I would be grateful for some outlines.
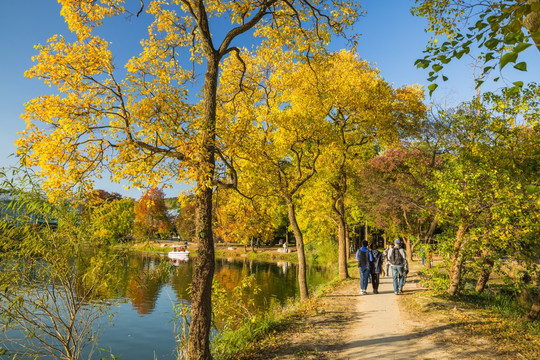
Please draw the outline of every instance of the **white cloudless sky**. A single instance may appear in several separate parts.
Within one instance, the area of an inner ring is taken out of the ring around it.
[[[0,18],[0,67],[1,71],[0,90],[0,168],[16,164],[14,142],[17,138],[16,133],[25,129],[25,123],[20,117],[24,109],[24,103],[37,96],[50,93],[51,89],[37,79],[27,79],[22,74],[32,66],[31,57],[37,54],[34,44],[45,44],[47,39],[54,34],[63,34],[69,39],[67,26],[60,14],[60,6],[56,0],[0,0],[1,7]],[[358,49],[359,55],[380,69],[382,77],[396,87],[414,84],[419,84],[427,88],[427,71],[418,69],[414,65],[415,60],[422,57],[429,35],[424,32],[425,20],[411,15],[410,10],[415,2],[411,0],[364,0],[363,5],[367,13],[357,22],[356,31],[361,34]],[[445,73],[451,80],[440,84],[432,99],[426,96],[426,102],[449,106],[453,106],[472,97],[475,92],[473,59],[464,58],[458,63],[453,63],[445,68]],[[138,20],[117,19],[110,25],[104,37],[112,43],[113,54],[118,67],[124,65],[127,59],[139,52],[139,42],[146,34],[146,28],[142,26],[120,26],[122,22]],[[512,76],[526,81],[540,81],[540,53],[531,47],[525,58],[530,68],[527,73],[507,72],[509,81],[513,81]],[[143,191],[137,189],[125,190],[121,185],[99,180],[95,187],[112,192],[118,192],[125,196],[139,198]],[[165,189],[166,196],[176,196],[181,187],[176,186],[172,189]],[[340,43],[333,45],[334,49],[339,49]]]

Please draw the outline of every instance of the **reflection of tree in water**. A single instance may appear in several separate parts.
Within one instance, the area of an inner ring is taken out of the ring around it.
[[[260,309],[267,308],[270,303],[276,301],[283,304],[288,298],[297,296],[296,266],[291,263],[287,272],[283,272],[283,268],[273,263],[258,262],[248,259],[242,261],[222,259],[217,259],[216,266],[215,278],[220,284],[220,285],[230,291],[240,284],[245,277],[252,275],[255,277],[255,281],[261,292],[254,294],[250,294]]]
[[[169,277],[168,263],[165,261],[161,262],[148,257],[139,257],[140,262],[139,271],[131,273],[127,286],[126,293],[131,302],[132,306],[136,309],[139,314],[150,314],[154,309],[162,285],[166,283]]]
[[[180,263],[175,267],[172,270],[171,286],[176,294],[176,300],[179,302],[183,302],[183,300],[190,301],[190,297],[189,288],[191,287],[193,272],[193,264],[191,259],[187,262]]]

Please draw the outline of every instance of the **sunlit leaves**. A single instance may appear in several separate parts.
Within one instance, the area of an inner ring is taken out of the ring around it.
[[[417,6],[413,8],[413,13],[428,19],[429,23],[427,31],[433,33],[433,37],[426,49],[424,58],[416,60],[415,65],[420,68],[427,68],[431,65],[434,71],[429,74],[429,81],[434,83],[439,77],[439,73],[452,59],[460,59],[464,55],[470,53],[473,46],[483,51],[477,56],[483,65],[483,78],[489,74],[495,67],[502,69],[509,63],[517,63],[520,53],[535,43],[540,51],[540,39],[537,35],[540,25],[538,19],[540,15],[539,8],[539,2],[535,0],[519,2],[511,0],[500,0],[487,3],[479,1],[416,0]],[[521,71],[527,71],[526,62],[518,62],[514,67]],[[447,41],[439,43],[439,36],[446,37]],[[477,81],[477,88],[485,81]],[[514,86],[512,90],[517,92],[520,88]]]

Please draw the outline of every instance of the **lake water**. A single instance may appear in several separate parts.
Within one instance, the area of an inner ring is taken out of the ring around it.
[[[94,358],[106,357],[109,352],[123,359],[148,359],[169,360],[176,359],[175,337],[173,325],[174,313],[174,304],[179,302],[189,304],[190,298],[187,290],[191,283],[194,260],[169,265],[167,277],[155,269],[162,268],[163,257],[148,255],[130,255],[119,266],[118,275],[121,279],[115,291],[115,299],[119,304],[111,309],[115,315],[111,323],[106,319],[102,320],[103,331],[99,340],[98,347],[105,350],[99,350]],[[298,296],[298,289],[295,264],[284,262],[271,263],[232,259],[217,259],[215,277],[225,289],[231,290],[249,275],[254,275],[256,284],[262,291],[252,296],[257,307],[263,309],[268,307],[271,302],[284,303],[287,299]],[[332,271],[308,267],[308,284],[312,287],[330,279],[334,276]]]

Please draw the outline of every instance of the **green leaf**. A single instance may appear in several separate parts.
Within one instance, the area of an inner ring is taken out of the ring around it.
[[[512,32],[505,36],[504,41],[505,44],[515,44],[517,41],[517,34],[513,32]]]
[[[514,85],[520,88],[522,88],[524,83],[522,82],[524,81],[517,81],[512,83],[514,84]]]
[[[475,24],[475,27],[479,30],[481,30],[487,26],[488,26],[488,24],[480,20]]]
[[[447,81],[448,79],[449,78],[443,75],[442,76],[443,81]]]
[[[518,94],[520,90],[520,87],[516,86],[514,86],[508,89],[508,95],[512,96],[513,95]]]
[[[498,45],[500,41],[497,39],[493,38],[488,40],[484,43],[485,47],[486,47],[491,50],[494,50],[497,45]]]
[[[484,80],[475,80],[476,84],[475,89],[478,89],[484,82]]]
[[[451,60],[450,58],[445,57],[442,59],[439,60],[444,64],[448,64]]]
[[[494,59],[494,53],[492,52],[488,53],[485,56],[485,61],[487,62]]]
[[[430,63],[430,61],[425,59],[419,59],[417,60],[416,60],[414,64],[415,64],[417,68],[421,68],[424,69],[428,67]]]
[[[434,84],[430,84],[428,87],[430,97],[432,94],[438,86],[439,85],[432,83]]]
[[[526,62],[521,62],[513,66],[518,70],[523,71],[527,71],[527,66]]]
[[[437,72],[443,69],[443,66],[439,64],[434,64],[432,67],[435,72]]]
[[[517,54],[525,50],[526,49],[532,45],[529,43],[524,43],[522,42],[515,46],[512,51]]]
[[[517,58],[518,54],[513,52],[509,52],[511,53],[507,53],[502,56],[500,62],[500,66],[501,70],[505,66],[510,62],[515,62]]]

